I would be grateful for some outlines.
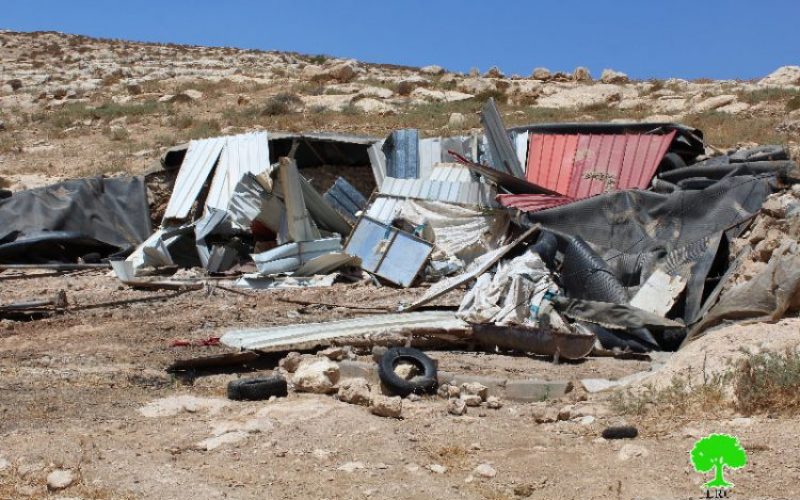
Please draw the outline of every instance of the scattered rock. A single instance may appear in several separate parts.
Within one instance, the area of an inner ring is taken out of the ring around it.
[[[545,81],[550,79],[551,73],[549,69],[542,67],[538,67],[533,70],[531,77],[535,80]]]
[[[279,361],[279,367],[283,369],[289,373],[294,373],[305,356],[297,352],[289,352],[286,356]]]
[[[493,66],[486,72],[485,76],[489,78],[503,78],[506,76],[505,75],[497,66]]]
[[[374,415],[391,418],[400,418],[402,411],[402,398],[398,396],[393,397],[377,396],[372,399],[370,410]]]
[[[503,405],[501,401],[497,397],[493,396],[489,396],[486,400],[487,406],[490,409],[498,409],[502,408]]]
[[[207,412],[212,415],[217,413],[224,407],[230,405],[229,401],[225,399],[215,398],[205,398],[188,395],[181,396],[172,396],[153,401],[147,404],[138,410],[141,415],[151,418],[173,416],[183,412],[192,414],[202,412]]]
[[[0,457],[0,471],[2,471],[10,467],[12,465],[11,464],[8,460],[3,457]]]
[[[399,95],[404,96],[409,96],[413,91],[419,87],[424,87],[429,85],[430,81],[426,78],[419,76],[415,76],[413,77],[409,77],[402,80],[398,83],[397,91]]]
[[[604,83],[629,83],[629,78],[625,73],[619,72],[612,69],[604,69],[599,80]]]
[[[13,90],[11,91],[16,91],[22,88],[23,86],[23,82],[19,79],[11,79],[6,82],[6,84]]]
[[[126,85],[126,88],[127,92],[131,95],[140,95],[143,93],[143,89],[141,85],[137,82],[131,82]]]
[[[467,395],[474,395],[479,397],[481,401],[487,400],[488,392],[488,388],[484,385],[477,382],[469,382],[461,384],[461,393]]]
[[[796,86],[800,85],[800,66],[784,66],[779,68],[769,75],[759,81],[759,85],[770,86]]]
[[[694,112],[705,112],[713,110],[732,103],[737,100],[735,95],[720,95],[708,98],[700,102],[694,106]]]
[[[196,444],[194,449],[202,451],[211,451],[228,444],[232,444],[246,439],[250,433],[244,430],[235,430],[208,438]]]
[[[347,356],[347,349],[342,347],[334,346],[335,347],[330,347],[318,352],[317,355],[326,357],[333,361],[340,361]]]
[[[596,420],[594,416],[588,415],[580,417],[574,420],[579,424],[585,426],[593,424]]]
[[[591,106],[595,106],[620,102],[625,94],[626,90],[617,85],[607,84],[595,84],[593,85],[585,85],[568,88],[563,89],[551,95],[539,96],[537,103],[538,106],[561,109],[573,109]]]
[[[405,380],[410,380],[418,375],[419,375],[419,369],[416,365],[409,363],[401,363],[396,366],[394,370],[395,374],[401,378]]]
[[[366,468],[365,464],[361,462],[347,462],[338,467],[337,470],[349,473],[355,472],[353,471],[357,470],[361,470]]]
[[[352,81],[357,75],[358,71],[355,63],[351,61],[346,61],[332,66],[323,72],[322,74],[325,79],[332,79],[344,83]]]
[[[618,459],[624,461],[628,460],[632,458],[644,458],[649,456],[649,451],[644,447],[639,445],[631,444],[625,444],[620,450],[618,454]]]
[[[466,124],[466,120],[465,116],[461,113],[454,112],[450,116],[448,122],[448,128],[455,129],[459,129],[463,128]]]
[[[534,420],[535,421],[540,424],[556,422],[558,419],[559,411],[557,408],[550,406],[551,407],[543,406],[540,406],[532,408],[531,413]]]
[[[446,71],[441,66],[435,65],[428,65],[430,66],[425,66],[420,69],[421,72],[425,74],[432,75],[439,75],[444,73]]]
[[[370,98],[356,100],[353,104],[353,106],[365,113],[370,114],[391,115],[396,113],[397,109],[390,104],[378,99]]]
[[[497,475],[497,471],[488,463],[484,463],[477,466],[473,471],[473,473],[481,477],[490,479],[495,477]]]
[[[468,78],[461,81],[458,85],[458,90],[473,95],[496,91],[497,87],[494,80],[482,78]]]
[[[65,489],[72,485],[76,478],[72,471],[63,469],[56,469],[47,475],[47,488],[51,491],[57,491]]]
[[[449,414],[457,416],[463,416],[467,411],[467,405],[465,401],[461,399],[453,398],[448,401],[447,410]]]
[[[360,89],[356,94],[361,97],[370,97],[382,99],[388,99],[394,96],[394,92],[390,89],[383,87],[370,86]]]
[[[584,67],[577,67],[574,71],[572,77],[573,81],[584,82],[588,82],[592,81],[592,77],[588,68]]]
[[[371,398],[371,388],[368,382],[362,378],[350,378],[342,380],[339,384],[338,395],[338,399],[347,403],[365,406],[369,406]]]
[[[438,474],[443,474],[449,470],[445,466],[438,464],[431,464],[426,467],[426,468],[432,472]]]
[[[187,98],[192,101],[196,101],[203,98],[203,93],[197,90],[193,89],[187,89],[180,93],[177,97],[183,96]]]
[[[298,392],[307,392],[325,394],[336,392],[335,386],[339,380],[340,374],[339,365],[326,358],[315,358],[311,359],[304,359],[299,365],[291,380]]]
[[[477,395],[473,394],[462,394],[461,399],[467,406],[472,407],[478,407],[481,405],[482,401],[481,397]]]

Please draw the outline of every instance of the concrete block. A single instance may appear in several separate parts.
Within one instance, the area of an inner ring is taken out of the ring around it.
[[[572,383],[568,381],[549,381],[531,379],[527,380],[521,380],[507,381],[505,399],[523,402],[529,402],[542,401],[550,399],[556,399],[564,395],[572,389]]]
[[[377,364],[350,360],[344,360],[339,362],[340,374],[340,379],[351,378],[363,378],[372,383],[381,383],[378,374]]]

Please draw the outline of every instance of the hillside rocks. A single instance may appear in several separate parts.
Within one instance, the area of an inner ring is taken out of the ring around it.
[[[800,66],[782,66],[766,77],[760,80],[758,84],[765,86],[800,86]]]
[[[628,83],[630,78],[624,73],[620,72],[610,69],[604,69],[599,80],[604,83]]]

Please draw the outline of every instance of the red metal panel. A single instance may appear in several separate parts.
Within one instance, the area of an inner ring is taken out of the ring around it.
[[[578,201],[568,197],[534,194],[514,195],[504,194],[497,195],[497,201],[503,206],[509,208],[515,208],[524,212],[534,212]]]
[[[659,163],[668,149],[676,133],[672,130],[669,134],[657,135],[633,134],[628,135],[618,134],[531,134],[526,178],[530,182],[563,195],[570,199],[580,199],[616,189],[646,188],[655,172]],[[537,199],[536,206],[551,202]]]

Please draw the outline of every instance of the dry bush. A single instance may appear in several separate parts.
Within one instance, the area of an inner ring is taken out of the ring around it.
[[[740,363],[736,371],[735,385],[736,405],[737,409],[746,414],[761,413],[796,413],[800,408],[800,353],[791,349],[781,353],[772,353],[748,354]]]
[[[261,111],[261,116],[274,116],[290,114],[302,109],[303,103],[302,99],[295,94],[285,93],[281,93],[267,99]]]

